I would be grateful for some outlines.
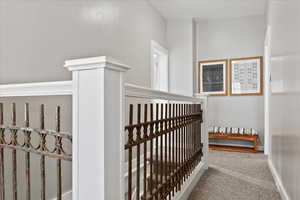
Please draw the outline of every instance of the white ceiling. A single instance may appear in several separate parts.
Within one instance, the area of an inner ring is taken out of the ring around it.
[[[149,0],[150,4],[155,8],[167,19],[190,18],[211,19],[230,18],[234,18],[246,16],[257,15],[261,15],[265,14],[267,4],[267,0]]]

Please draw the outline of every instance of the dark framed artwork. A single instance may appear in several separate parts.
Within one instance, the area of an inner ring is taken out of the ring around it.
[[[228,61],[226,60],[210,60],[208,61],[199,61],[198,71],[199,93],[201,94],[213,96],[226,96],[227,94],[227,69]]]
[[[263,95],[263,57],[246,57],[248,58],[244,58],[230,59],[230,95],[233,96],[250,96]]]

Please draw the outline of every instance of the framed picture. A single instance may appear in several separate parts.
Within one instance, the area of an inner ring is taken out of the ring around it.
[[[230,95],[233,96],[256,95],[262,95],[263,93],[263,57],[251,57],[247,58],[230,59]]]
[[[199,83],[199,93],[214,96],[226,96],[227,94],[227,69],[228,61],[226,60],[212,60],[210,61],[200,61],[198,71],[199,75],[198,79]]]

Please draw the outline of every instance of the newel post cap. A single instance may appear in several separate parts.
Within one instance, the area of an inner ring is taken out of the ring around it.
[[[131,69],[132,68],[128,66],[124,64],[123,64],[115,59],[105,56],[102,56],[98,57],[94,57],[78,59],[74,59],[65,61],[65,63],[64,67],[68,69],[70,71],[75,71],[90,70],[100,68],[105,68],[116,71],[125,72]]]

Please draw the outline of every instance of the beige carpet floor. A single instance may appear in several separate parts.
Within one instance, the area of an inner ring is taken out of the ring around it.
[[[271,173],[268,167],[267,158],[264,154],[260,153],[252,154],[254,153],[243,153],[220,151],[210,151],[209,156],[209,168],[201,178],[188,200],[281,200],[279,193],[278,193]]]

